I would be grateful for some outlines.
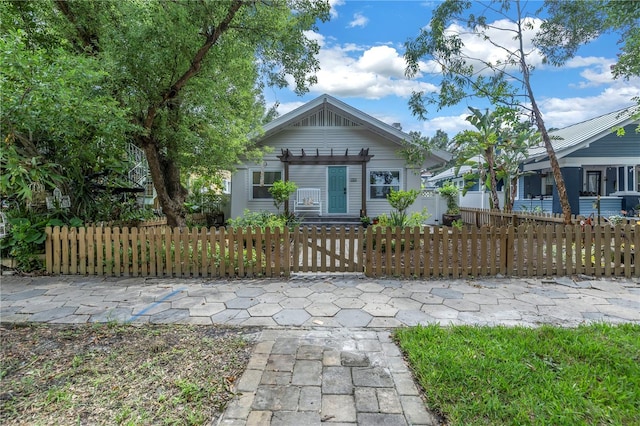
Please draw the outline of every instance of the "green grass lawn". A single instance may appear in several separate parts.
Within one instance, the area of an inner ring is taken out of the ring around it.
[[[521,425],[526,424],[549,425],[640,425],[640,325],[627,324],[616,326],[598,324],[569,329],[546,326],[537,329],[526,328],[455,326],[451,327],[421,326],[397,330],[395,336],[424,391],[428,407],[443,416],[452,425],[490,424],[495,425]]]

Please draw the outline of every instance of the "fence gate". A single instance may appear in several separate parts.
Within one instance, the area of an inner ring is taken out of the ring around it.
[[[348,228],[342,227],[319,228],[315,227],[302,227],[292,233],[291,262],[291,271],[295,273],[300,272],[322,273],[329,272],[364,272],[364,253],[363,249],[364,239],[364,233],[362,227],[352,227]]]

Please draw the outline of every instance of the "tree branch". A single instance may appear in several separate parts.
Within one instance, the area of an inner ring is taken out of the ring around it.
[[[63,0],[54,0],[54,3],[59,10],[75,28],[83,48],[82,50],[91,55],[96,55],[99,51],[99,47],[96,41],[97,39],[97,35],[89,32],[87,28],[78,23],[75,15],[71,10],[67,1]]]
[[[194,75],[197,74],[207,53],[217,42],[220,38],[229,28],[232,21],[245,2],[241,0],[234,0],[225,17],[218,25],[208,32],[204,43],[195,54],[191,61],[191,65],[163,95],[161,101],[149,109],[145,118],[143,125],[145,129],[149,130],[152,126],[159,109],[168,102],[176,98],[181,90]]]

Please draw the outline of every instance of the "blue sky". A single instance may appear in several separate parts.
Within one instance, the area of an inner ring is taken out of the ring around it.
[[[279,101],[278,113],[283,114],[322,94],[327,93],[389,124],[400,122],[404,131],[419,131],[430,137],[440,128],[452,137],[466,126],[464,118],[468,113],[467,106],[486,107],[477,103],[463,104],[444,110],[430,112],[428,121],[420,121],[411,114],[408,105],[409,96],[413,90],[435,90],[439,83],[439,75],[431,71],[430,64],[425,63],[420,76],[412,79],[405,78],[404,43],[417,35],[420,29],[429,23],[432,9],[438,5],[437,1],[412,0],[380,1],[331,0],[331,21],[319,24],[318,31],[309,35],[317,40],[321,46],[319,57],[321,69],[317,74],[318,81],[305,96],[299,97],[290,89],[266,89],[264,95],[269,105]],[[615,63],[618,37],[614,34],[604,36],[582,48],[574,59],[561,68],[542,64],[539,56],[533,55],[532,60],[536,65],[532,81],[535,97],[544,115],[547,127],[563,127],[619,109],[632,104],[631,98],[640,95],[640,79],[624,80],[613,80],[610,73],[610,65]],[[484,43],[474,43],[474,54],[486,57],[497,55],[497,50]],[[530,11],[537,9],[542,3],[534,0],[525,3]]]

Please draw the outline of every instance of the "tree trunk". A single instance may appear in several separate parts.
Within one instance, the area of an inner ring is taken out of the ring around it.
[[[189,192],[181,184],[179,167],[174,159],[177,158],[177,150],[171,146],[165,147],[168,152],[163,155],[160,150],[162,147],[154,142],[152,136],[141,136],[138,143],[145,151],[151,174],[161,207],[167,218],[167,225],[177,227],[186,227],[186,211],[183,204]],[[234,0],[222,21],[216,26],[209,28],[204,32],[206,39],[191,61],[191,65],[175,82],[171,87],[162,94],[160,103],[148,107],[146,114],[140,122],[146,130],[148,135],[154,135],[153,127],[158,112],[163,108],[168,108],[176,112],[178,107],[176,100],[184,86],[198,73],[207,54],[229,28],[236,14],[245,4],[239,0]]]
[[[543,119],[540,111],[537,105],[530,82],[530,72],[525,55],[522,37],[523,32],[521,27],[522,23],[522,19],[518,19],[518,24],[520,63],[520,67],[523,74],[523,78],[526,91],[530,101],[533,114],[537,127],[541,134],[549,160],[552,171],[554,177],[565,224],[571,224],[571,207],[569,203],[565,184],[558,161]],[[522,17],[519,0],[517,4],[519,18]]]
[[[487,162],[489,171],[491,188],[490,187],[491,195],[491,200],[492,208],[496,209],[500,209],[499,198],[497,192],[497,180],[495,168],[495,162],[493,148],[490,148],[485,151],[485,155]]]
[[[174,227],[186,227],[186,211],[184,207],[184,202],[187,195],[187,190],[180,184],[180,171],[175,162],[164,159],[161,154],[157,145],[152,141],[145,137],[146,140],[141,144],[145,152],[150,172],[162,211],[166,216],[168,225]]]
[[[513,210],[513,202],[515,201],[518,190],[518,178],[513,178],[515,179],[510,179],[508,192],[505,187],[505,193],[507,197],[504,204],[504,211],[510,214]]]

